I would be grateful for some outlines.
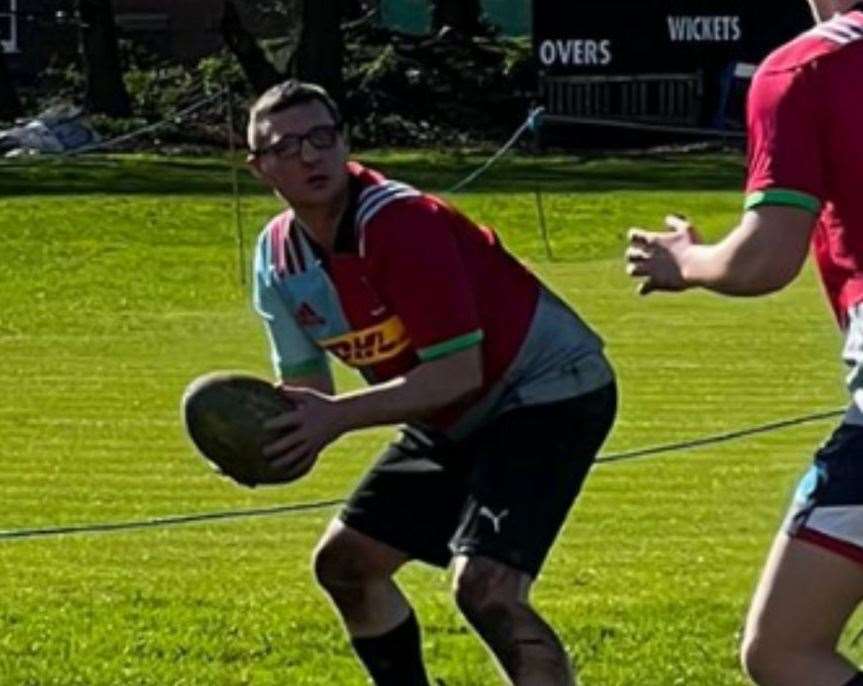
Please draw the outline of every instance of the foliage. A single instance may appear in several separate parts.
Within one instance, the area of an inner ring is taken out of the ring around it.
[[[229,88],[238,119],[242,115],[251,93],[236,60],[230,52],[225,51],[205,57],[192,67],[167,62],[145,46],[129,40],[121,40],[120,45],[125,84],[133,103],[134,116],[130,118],[114,118],[101,115],[91,115],[90,121],[104,138],[112,138],[134,132],[154,123],[163,122],[156,134],[143,136],[123,145],[121,149],[151,149],[167,142],[224,147],[226,139],[224,101],[216,98],[207,106],[177,122],[175,114]],[[63,64],[55,63],[44,72],[40,88],[35,92],[28,93],[28,110],[34,113],[42,111],[55,104],[66,102],[83,105],[85,78],[80,63],[74,60]]]
[[[487,141],[499,141],[523,120],[535,86],[529,41],[492,35],[468,38],[445,32],[435,37],[418,37],[392,33],[362,19],[347,25],[345,61],[346,113],[355,143],[362,146],[472,145]],[[235,112],[242,113],[253,94],[235,57],[227,50],[205,58],[192,67],[165,61],[145,45],[126,38],[120,41],[120,53],[126,87],[132,100],[135,121],[142,119],[153,124],[228,85],[234,95]],[[28,109],[35,112],[62,101],[81,104],[86,85],[79,59],[54,64],[44,75],[39,90],[28,99]],[[169,139],[225,145],[224,134],[214,131],[215,120],[224,119],[215,106],[206,111],[202,125],[176,127]],[[271,55],[291,52],[292,38],[263,40]],[[99,124],[105,134],[129,128],[127,123],[110,124],[100,117]],[[154,140],[145,138],[139,145],[151,145]],[[277,2],[272,11],[287,9]],[[243,124],[239,121],[236,132],[241,133]]]
[[[498,36],[468,38],[445,32],[435,37],[414,37],[395,34],[365,24],[347,36],[345,81],[347,117],[354,123],[353,136],[359,144],[369,146],[399,145],[403,146],[448,145],[500,140],[524,119],[535,88],[529,41]]]
[[[83,105],[83,97],[86,87],[86,78],[80,63],[73,60],[65,63],[52,63],[43,73],[39,89],[30,94],[30,99],[37,110],[43,110],[58,103],[69,102],[79,105]]]

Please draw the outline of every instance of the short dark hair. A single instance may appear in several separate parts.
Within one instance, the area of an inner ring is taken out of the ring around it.
[[[337,127],[342,127],[343,120],[337,104],[325,89],[319,85],[294,79],[290,79],[272,87],[262,94],[250,108],[249,119],[249,127],[250,137],[254,136],[261,119],[294,106],[316,101],[322,103],[329,113]]]

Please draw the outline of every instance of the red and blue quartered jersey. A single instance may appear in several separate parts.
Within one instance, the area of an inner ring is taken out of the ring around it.
[[[761,65],[754,78],[750,92],[748,113],[749,151],[746,209],[766,205],[796,206],[817,214],[819,218],[812,245],[828,298],[841,325],[846,327],[849,308],[863,301],[863,11],[853,11],[820,24],[777,50]]]
[[[544,287],[533,274],[502,247],[493,230],[476,225],[441,200],[352,162],[348,166],[350,199],[333,252],[325,253],[311,240],[290,210],[275,217],[260,235],[255,260],[254,301],[267,326],[276,373],[284,380],[328,371],[327,352],[360,371],[369,382],[376,383],[405,374],[419,364],[475,346],[482,346],[483,390],[474,400],[445,408],[423,423],[459,438],[503,411],[525,405],[552,402],[592,391],[613,380],[613,373],[602,353],[602,340],[565,304]]]
[[[525,346],[544,289],[533,274],[503,249],[493,231],[475,224],[439,199],[351,162],[349,166],[351,201],[342,231],[353,232],[352,248],[326,254],[315,246],[289,209],[272,220],[260,236],[255,263],[255,306],[267,323],[276,372],[284,379],[327,371],[326,351],[359,371],[373,384],[404,374],[419,364],[477,345],[481,345],[485,392],[500,384]],[[447,426],[466,411],[466,406],[449,408],[433,419],[436,426]],[[598,350],[602,344],[586,330],[576,343],[582,357],[587,349]],[[561,329],[563,339],[568,338],[565,327]]]

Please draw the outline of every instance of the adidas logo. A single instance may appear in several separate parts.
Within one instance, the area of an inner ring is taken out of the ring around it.
[[[326,323],[326,320],[314,310],[308,302],[302,302],[301,304],[295,313],[295,317],[302,327],[313,327],[322,325]]]

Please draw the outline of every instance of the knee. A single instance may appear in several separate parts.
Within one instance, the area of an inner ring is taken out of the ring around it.
[[[456,604],[463,615],[483,633],[484,628],[502,628],[512,624],[513,618],[517,611],[516,607],[519,601],[510,590],[511,585],[495,569],[481,563],[476,563],[472,560],[455,575],[453,591]]]
[[[365,563],[361,552],[347,542],[337,537],[322,540],[313,553],[312,566],[316,580],[324,589],[331,593],[346,589],[362,587],[366,581],[372,574]]]

